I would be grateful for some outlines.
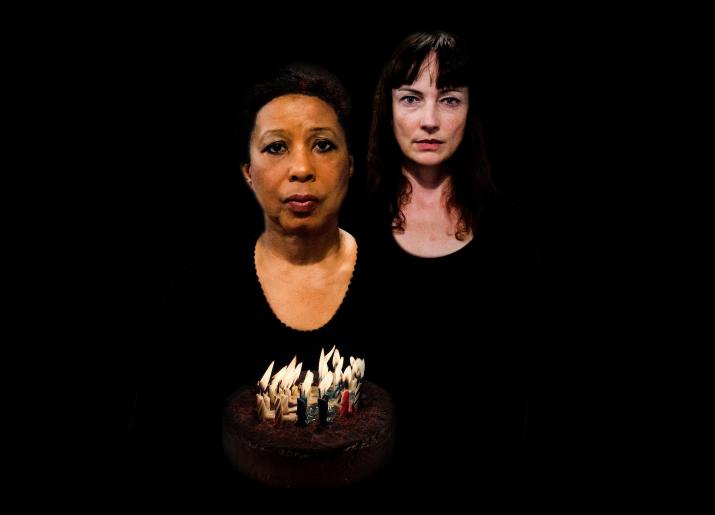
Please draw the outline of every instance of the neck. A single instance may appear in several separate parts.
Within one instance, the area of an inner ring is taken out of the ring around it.
[[[403,174],[407,177],[412,189],[411,201],[432,203],[443,201],[449,189],[451,182],[450,176],[443,167],[423,166],[412,164],[403,166]]]
[[[331,256],[339,253],[341,241],[341,231],[336,224],[328,229],[317,233],[309,233],[289,234],[268,226],[259,238],[258,243],[265,251],[282,260],[295,265],[307,265],[323,261]]]

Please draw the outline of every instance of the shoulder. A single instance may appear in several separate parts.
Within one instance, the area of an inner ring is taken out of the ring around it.
[[[533,232],[532,219],[525,210],[499,192],[495,192],[490,196],[486,202],[481,216],[484,220],[485,224],[507,230],[522,232]]]
[[[498,192],[491,195],[486,203],[478,221],[477,230],[485,233],[490,239],[494,238],[505,241],[518,242],[535,242],[535,229],[532,217],[521,207],[502,194]]]
[[[222,291],[228,288],[234,288],[239,284],[246,282],[254,274],[253,255],[252,247],[246,242],[241,242],[232,247],[208,252],[194,258],[176,273],[170,282],[167,293],[167,304],[172,305],[183,304],[183,305],[200,303],[213,298],[220,298]]]
[[[539,256],[535,226],[532,218],[527,211],[500,193],[494,193],[486,203],[477,226],[478,237],[482,240],[483,245],[499,256],[498,258],[510,263],[514,261],[521,261],[523,265],[531,267],[538,266]]]

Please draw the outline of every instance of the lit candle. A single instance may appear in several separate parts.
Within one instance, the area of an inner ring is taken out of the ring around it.
[[[284,376],[288,367],[284,366],[275,374],[271,382],[271,386],[275,386],[276,390],[277,389]]]
[[[318,399],[319,415],[319,422],[321,426],[327,426],[328,424],[327,418],[328,412],[328,403],[327,399],[321,397]]]
[[[263,396],[264,408],[264,412],[270,412],[270,396],[266,393],[264,393]]]
[[[286,371],[287,367],[284,366],[281,370],[275,374],[270,384],[268,389],[271,402],[275,402],[276,397],[279,393],[279,386],[281,382]]]
[[[307,398],[300,396],[297,401],[297,425],[304,428],[307,424]]]
[[[263,415],[264,405],[263,398],[261,394],[256,394],[256,403],[257,413],[259,420],[263,420]]]
[[[271,374],[275,361],[272,361],[266,370],[262,378],[260,379],[258,384],[261,391],[261,393],[265,392],[269,382]]]
[[[340,369],[336,369],[333,373],[333,383],[335,386],[336,392],[336,396],[342,380],[342,373]]]
[[[293,386],[297,382],[300,376],[302,368],[302,363],[303,362],[299,363],[295,370],[293,374],[293,377],[291,383]]]
[[[292,379],[294,370],[295,370],[297,363],[297,356],[294,356],[294,357],[291,361],[287,367],[285,374],[285,376],[289,382]],[[285,380],[284,383],[285,385]]]
[[[345,370],[342,378],[344,382],[344,387],[349,390],[352,382],[353,376],[352,366],[351,368],[350,364]]]
[[[342,367],[348,357],[342,355],[334,344],[328,353],[321,349],[317,371],[318,378],[317,384],[313,385],[314,374],[309,369],[306,373],[304,381],[301,385],[297,384],[302,370],[302,363],[297,363],[297,355],[285,366],[272,375],[276,361],[272,361],[257,384],[256,407],[258,417],[263,420],[275,420],[276,425],[288,421],[295,421],[301,426],[306,426],[313,416],[313,412],[308,410],[317,400],[320,425],[327,425],[330,413],[337,408],[339,417],[348,415],[358,408],[361,397],[361,384],[364,376],[365,364],[364,359],[349,357],[349,364],[344,371]]]
[[[354,396],[354,399],[350,409],[351,412],[357,410],[359,407],[361,396],[361,382],[358,383]]]
[[[309,401],[310,393],[313,380],[313,375],[312,371],[308,370],[305,375],[305,377],[300,390],[297,403],[297,425],[303,427],[307,426],[307,408]]]
[[[321,380],[318,386],[319,388],[319,396],[320,398],[324,397],[333,382],[334,377],[332,372],[328,372]]]
[[[359,407],[361,399],[361,386],[365,371],[365,360],[361,358],[355,358],[351,357],[350,359],[352,367],[352,376],[348,382],[348,388],[353,394],[353,400],[350,407],[350,412],[356,411]]]
[[[365,360],[361,358],[357,358],[359,359],[355,359],[355,364],[354,362],[353,368],[356,378],[357,376],[360,380],[364,377],[365,373]]]
[[[325,361],[327,365],[328,359],[329,361],[331,357],[336,349],[336,347],[334,344],[332,348],[325,356]]]
[[[333,379],[333,374],[329,371],[326,376],[322,379],[319,385],[319,397],[318,401],[319,411],[319,421],[322,426],[326,426],[328,422],[327,420],[328,412],[328,401],[326,397],[327,390],[331,386]]]
[[[342,367],[338,365],[341,360],[341,358],[340,353],[338,349],[335,349],[335,353],[334,353],[332,361],[333,366],[334,370]]]
[[[319,381],[322,381],[325,375],[328,373],[329,369],[328,364],[332,355],[336,349],[334,345],[333,348],[326,354],[324,353],[324,349],[321,348],[321,353],[319,358],[318,369],[318,373]]]
[[[339,414],[341,416],[347,416],[350,411],[350,392],[345,388],[342,393],[342,397],[340,405]]]
[[[281,425],[283,420],[283,414],[282,403],[279,398],[276,406],[275,413],[275,424],[277,425]]]
[[[294,357],[286,368],[285,366],[285,371],[281,379],[280,384],[280,389],[281,393],[285,394],[286,393],[290,394],[290,388],[293,384],[294,374],[296,367],[297,360],[297,356]],[[286,406],[284,406],[284,413],[286,412],[285,410]]]

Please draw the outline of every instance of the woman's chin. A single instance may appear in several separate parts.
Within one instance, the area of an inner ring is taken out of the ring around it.
[[[417,156],[417,159],[413,159],[414,162],[419,165],[425,167],[430,167],[439,166],[443,164],[446,160],[440,155],[434,154],[428,155],[423,155]]]
[[[329,225],[324,219],[313,216],[306,216],[302,217],[294,217],[290,220],[286,221],[283,225],[284,230],[289,233],[296,234],[306,234],[319,233],[325,231]]]

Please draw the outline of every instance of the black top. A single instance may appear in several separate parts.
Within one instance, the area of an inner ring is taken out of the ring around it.
[[[370,229],[363,245],[366,264],[371,270],[370,281],[371,296],[383,335],[381,348],[370,373],[394,370],[380,380],[395,394],[398,412],[397,458],[405,472],[415,474],[417,479],[454,481],[454,476],[447,473],[452,459],[474,460],[474,471],[486,473],[496,462],[509,467],[518,460],[528,433],[528,412],[529,348],[535,339],[538,306],[535,300],[538,260],[534,233],[525,214],[496,193],[486,204],[469,243],[454,253],[438,258],[417,257],[403,250],[394,239],[389,223],[382,222]]]
[[[223,455],[221,436],[221,418],[227,397],[241,386],[256,384],[271,361],[275,360],[273,374],[289,363],[295,354],[305,370],[310,369],[316,374],[321,347],[327,352],[335,345],[345,357],[343,368],[348,365],[350,356],[365,358],[368,371],[373,356],[366,339],[361,336],[364,281],[359,247],[357,262],[346,296],[333,318],[321,328],[311,331],[294,330],[281,322],[270,308],[258,281],[253,260],[254,244],[248,243],[225,253],[204,258],[187,268],[177,279],[168,296],[155,355],[142,386],[135,425],[138,436],[136,463],[140,475],[147,479],[174,480],[187,485],[204,485],[215,493],[235,491],[239,488],[261,488],[244,480],[234,472]]]
[[[412,489],[420,485],[458,487],[475,479],[494,479],[496,467],[511,466],[527,433],[528,347],[535,337],[537,307],[533,298],[538,268],[534,235],[525,215],[497,195],[485,206],[472,241],[460,250],[442,258],[421,258],[408,254],[397,245],[387,224],[366,226],[371,230],[358,237],[358,262],[345,299],[333,319],[317,331],[296,331],[279,322],[260,289],[253,260],[254,243],[199,261],[184,272],[170,291],[159,348],[142,390],[135,425],[140,436],[137,467],[148,486],[156,478],[187,485],[199,485],[223,498],[241,488],[261,489],[240,479],[226,462],[221,446],[221,416],[226,398],[241,385],[256,383],[272,359],[276,361],[274,373],[297,354],[304,368],[315,370],[321,347],[327,351],[336,344],[343,355],[366,358],[366,378],[384,387],[395,397],[398,419],[395,455],[390,466],[365,486]],[[473,464],[470,475],[454,469],[454,459]]]

